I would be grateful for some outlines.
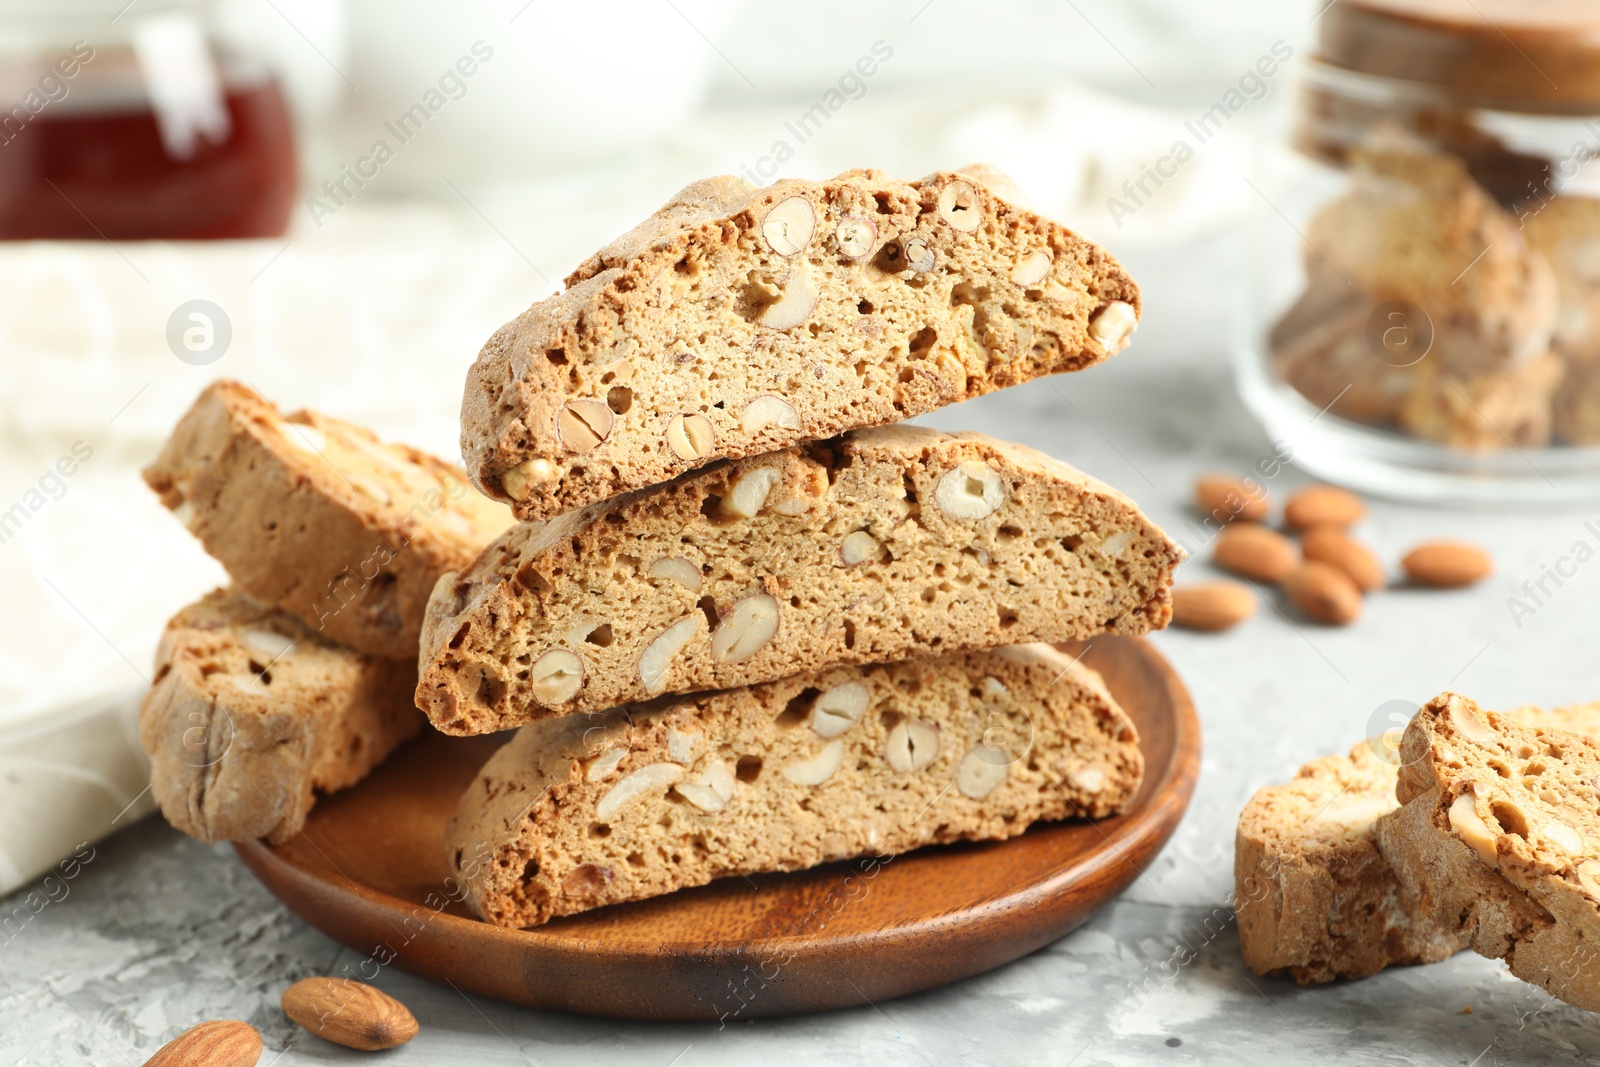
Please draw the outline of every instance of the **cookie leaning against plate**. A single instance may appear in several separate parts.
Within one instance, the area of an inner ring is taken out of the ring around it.
[[[462,407],[462,449],[471,478],[489,496],[509,502],[523,520],[538,520],[659,482],[720,458],[747,456],[857,428],[887,424],[1033,378],[1092,365],[1121,349],[1137,323],[1140,293],[1122,267],[1102,249],[1015,203],[1005,176],[982,166],[905,183],[857,169],[825,181],[784,180],[759,189],[727,176],[697,182],[570,275],[565,290],[533,306],[490,338],[468,375]]]
[[[424,720],[413,704],[414,671],[409,663],[365,655],[336,646],[313,633],[303,622],[234,590],[217,590],[179,612],[168,624],[157,652],[155,682],[140,708],[140,742],[151,761],[153,793],[165,817],[175,828],[202,840],[286,840],[302,827],[317,795],[348,787],[361,779],[403,741],[415,735]]]
[[[757,686],[550,719],[525,727],[489,760],[465,794],[446,833],[447,856],[477,914],[501,926],[522,927],[608,904],[650,897],[731,875],[791,870],[870,853],[883,859],[929,843],[1014,837],[1036,820],[1117,814],[1137,792],[1144,768],[1134,728],[1094,672],[1046,646],[1032,645],[885,665],[840,667]]]
[[[408,446],[383,443],[364,428],[310,411],[284,416],[269,402],[243,384],[222,380],[205,389],[144,473],[145,479],[246,593],[296,615],[328,639],[365,653],[409,660],[415,656],[424,607],[439,574],[468,565],[479,550],[512,522],[508,510],[473,491],[458,468]]]
[[[1417,910],[1448,929],[1459,930],[1478,954],[1506,960],[1513,974],[1580,1008],[1600,1011],[1600,809],[1600,739],[1545,726],[1528,726],[1513,716],[1484,711],[1466,697],[1446,692],[1422,708],[1407,728],[1401,746],[1402,764],[1397,791],[1401,807],[1378,822],[1379,846]]]
[[[538,525],[520,524],[487,548],[469,570],[442,577],[427,610],[417,703],[446,734],[484,733],[559,714],[597,710],[662,694],[749,685],[831,665],[1158,629],[1170,619],[1171,578],[1182,552],[1122,494],[1039,452],[983,437],[899,426],[852,432],[839,439],[727,462]]]

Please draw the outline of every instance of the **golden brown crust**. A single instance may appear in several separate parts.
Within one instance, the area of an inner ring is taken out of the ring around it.
[[[722,464],[537,525],[519,526],[492,544],[469,570],[439,580],[424,628],[417,703],[447,733],[481,733],[560,714],[593,711],[653,695],[758,683],[835,663],[880,662],[913,654],[1156,630],[1170,619],[1170,578],[1183,553],[1123,495],[1036,451],[982,437],[898,426],[855,432],[839,439]]]
[[[1424,707],[1407,728],[1401,748],[1403,763],[1397,793],[1402,807],[1378,822],[1378,845],[1417,912],[1468,939],[1472,948],[1484,956],[1506,959],[1512,973],[1581,1008],[1600,1011],[1599,957],[1594,946],[1600,938],[1600,839],[1600,740],[1543,722],[1531,725],[1514,715],[1484,711],[1468,698],[1445,692]],[[1600,717],[1590,705],[1574,721],[1592,726]]]
[[[298,620],[232,590],[217,590],[177,614],[167,626],[157,654],[155,681],[140,710],[140,742],[151,761],[153,795],[170,824],[204,841],[266,839],[281,843],[300,829],[318,794],[345,788],[361,779],[399,744],[415,734],[423,721],[411,698],[415,675],[409,664],[355,653],[326,642]]]
[[[285,417],[269,402],[241,383],[219,380],[203,392],[143,473],[146,481],[177,514],[244,592],[296,615],[331,640],[366,653],[407,660],[414,657],[427,598],[440,573],[467,565],[512,520],[506,509],[473,493],[460,469],[410,447],[383,443],[362,427],[307,411]]]
[[[1114,303],[1130,331],[1140,306],[1137,288],[1114,258],[1063,228],[1002,198],[979,171],[938,173],[913,183],[892,182],[875,171],[851,171],[825,182],[786,180],[760,190],[726,178],[698,182],[571,274],[566,290],[534,306],[492,336],[468,375],[462,410],[462,449],[470,475],[486,495],[512,503],[521,519],[539,520],[652,484],[721,458],[746,456],[856,428],[886,424],[1033,378],[1098,363],[1126,341],[1120,329],[1097,339],[1090,327]],[[801,217],[802,246],[779,252],[763,231],[775,206],[788,203]],[[706,419],[704,447],[674,449],[666,438],[673,418],[686,413]],[[841,249],[840,222],[860,220],[862,254]],[[811,293],[796,316],[774,317],[782,295]],[[596,434],[562,418],[572,400]],[[941,197],[960,197],[965,214],[940,211]],[[765,396],[770,412],[752,417],[747,406]]]
[[[1241,813],[1236,834],[1235,907],[1244,962],[1257,974],[1289,974],[1303,985],[1364,977],[1392,965],[1436,962],[1466,947],[1462,938],[1407,911],[1394,875],[1378,851],[1373,836],[1375,819],[1394,809],[1395,753],[1376,738],[1356,745],[1346,757],[1323,757],[1304,766],[1290,783],[1258,790]]]
[[[1136,794],[1144,769],[1133,727],[1092,672],[1045,646],[1020,646],[999,651],[913,660],[894,665],[839,667],[753,687],[637,705],[594,716],[564,716],[527,726],[493,756],[463,797],[446,834],[447,855],[476,913],[502,926],[521,927],[606,904],[646,898],[730,875],[797,869],[864,854],[889,855],[936,842],[1013,837],[1035,820],[1114,814]],[[814,704],[839,687],[857,687],[856,719],[814,727]],[[927,748],[895,749],[914,727]]]

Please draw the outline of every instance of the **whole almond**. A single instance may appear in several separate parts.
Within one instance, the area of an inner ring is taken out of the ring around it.
[[[1289,529],[1298,531],[1321,525],[1348,527],[1366,516],[1366,508],[1361,498],[1345,490],[1326,485],[1318,485],[1305,488],[1292,495],[1285,506],[1284,514],[1285,524]]]
[[[1172,592],[1172,623],[1177,627],[1210,632],[1226,630],[1250,617],[1256,611],[1257,599],[1249,588],[1238,583],[1220,581],[1176,588]]]
[[[1282,581],[1299,564],[1299,555],[1291,541],[1279,532],[1254,523],[1236,523],[1228,526],[1218,535],[1212,561],[1220,568],[1249,579],[1272,583]]]
[[[1344,572],[1361,592],[1376,590],[1384,585],[1385,577],[1383,566],[1375,554],[1340,527],[1323,525],[1309,528],[1301,535],[1301,550],[1306,559],[1329,564]]]
[[[1492,562],[1488,554],[1477,546],[1463,541],[1440,540],[1423,543],[1415,547],[1402,558],[1402,567],[1412,582],[1429,587],[1446,588],[1467,586],[1479,581],[1492,571]]]
[[[1253,491],[1242,479],[1222,474],[1209,474],[1199,477],[1195,484],[1195,499],[1200,512],[1205,516],[1223,523],[1234,521],[1260,522],[1267,517],[1268,506],[1264,491],[1258,487]]]
[[[1307,616],[1317,622],[1329,625],[1347,625],[1360,616],[1362,605],[1361,592],[1344,572],[1329,564],[1315,561],[1308,561],[1296,569],[1282,584],[1286,595]]]
[[[418,1033],[418,1024],[408,1009],[398,1001],[373,987],[351,979],[311,977],[291,985],[282,995],[281,1006],[287,1016],[310,1032],[334,1043],[358,1050],[373,1051],[391,1048],[407,1042]]]
[[[263,1051],[263,1041],[259,1032],[246,1022],[235,1020],[216,1020],[201,1023],[179,1035],[165,1045],[146,1061],[145,1067],[255,1067]]]

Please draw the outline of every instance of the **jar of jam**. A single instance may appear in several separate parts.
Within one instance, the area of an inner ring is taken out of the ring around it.
[[[285,233],[295,196],[297,169],[290,117],[280,87],[267,65],[246,46],[223,34],[214,3],[192,0],[38,0],[29,4],[0,4],[0,239],[191,239],[264,237]]]
[[[1289,127],[1263,150],[1258,181],[1259,207],[1250,224],[1255,281],[1237,366],[1242,394],[1273,437],[1290,445],[1296,460],[1321,476],[1368,491],[1419,500],[1536,501],[1600,497],[1600,1],[1576,0],[1337,0],[1319,16],[1317,48],[1302,68]]]

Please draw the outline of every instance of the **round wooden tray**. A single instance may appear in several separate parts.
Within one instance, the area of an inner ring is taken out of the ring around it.
[[[1194,709],[1180,680],[1150,644],[1137,638],[1101,637],[1088,646],[1061,646],[1097,670],[1137,725],[1147,766],[1144,784],[1128,814],[1102,821],[1039,824],[1013,840],[931,847],[895,857],[867,875],[857,861],[792,873],[728,879],[655,899],[609,907],[526,930],[507,930],[477,920],[453,900],[442,844],[444,826],[465,786],[503,737],[456,739],[430,734],[406,746],[365,782],[317,804],[302,834],[282,846],[240,843],[236,851],[265,886],[309,924],[382,965],[390,964],[465,991],[544,1009],[649,1020],[728,1020],[829,1010],[911,994],[990,970],[1061,938],[1125,888],[1153,859],[1184,815],[1199,771],[1200,733]]]

